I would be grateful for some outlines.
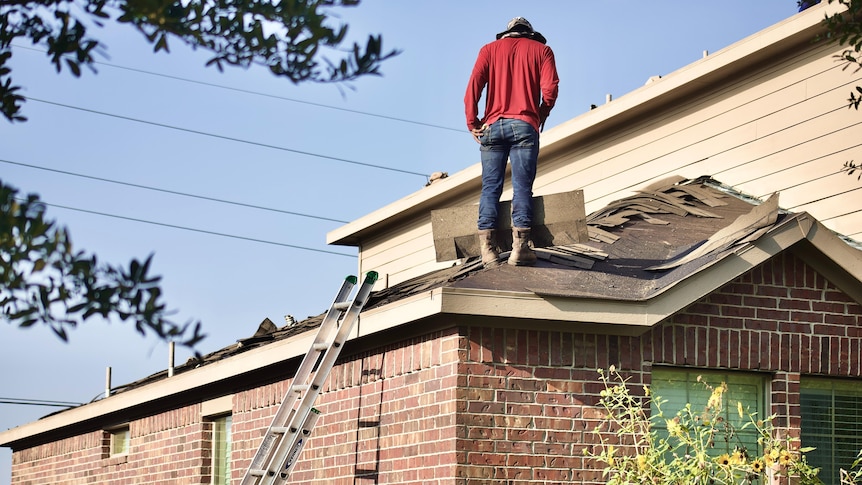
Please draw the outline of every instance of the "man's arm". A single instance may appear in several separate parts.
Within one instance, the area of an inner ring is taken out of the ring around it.
[[[543,128],[545,122],[556,102],[558,94],[558,88],[559,80],[555,64],[555,58],[553,52],[550,47],[546,47],[541,69],[540,79],[542,94],[542,102],[539,108],[540,128]]]
[[[478,103],[481,98],[482,93],[488,81],[489,63],[489,55],[487,49],[483,47],[480,51],[471,74],[466,91],[464,99],[466,120],[468,130],[481,130],[481,122],[478,111]]]

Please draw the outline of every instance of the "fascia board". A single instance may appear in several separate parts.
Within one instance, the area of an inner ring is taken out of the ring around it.
[[[587,323],[598,323],[641,326],[648,325],[649,319],[644,317],[645,306],[643,302],[623,302],[612,300],[566,298],[562,297],[542,297],[530,292],[509,292],[454,288],[445,288],[443,312],[449,314],[521,319]]]
[[[806,214],[810,220],[814,222],[807,234],[808,240],[825,255],[837,264],[842,269],[851,275],[858,281],[862,282],[862,251],[852,247],[844,241],[837,237],[834,232],[827,228],[821,223]]]
[[[65,427],[71,424],[85,422],[168,397],[180,394],[273,364],[285,361],[297,356],[305,354],[313,341],[316,332],[307,332],[300,335],[266,345],[196,369],[189,370],[139,388],[123,392],[98,401],[64,411],[0,433],[0,446],[8,446],[19,441]]]
[[[806,262],[822,274],[826,278],[858,303],[862,304],[862,251],[849,245],[821,223],[806,213],[799,215],[802,221],[799,228],[805,232],[806,238],[817,251],[805,258]]]
[[[383,306],[365,311],[360,314],[360,318],[351,334],[351,339],[366,336],[442,313],[443,297],[443,289],[439,288],[411,296]]]

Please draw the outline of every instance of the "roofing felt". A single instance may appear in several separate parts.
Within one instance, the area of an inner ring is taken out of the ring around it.
[[[502,265],[486,268],[478,257],[454,262],[453,266],[426,274],[373,293],[364,308],[368,310],[442,287],[508,292],[527,292],[535,295],[627,301],[640,301],[648,299],[734,251],[737,245],[749,243],[772,228],[793,219],[794,214],[779,213],[776,196],[762,204],[731,191],[709,177],[693,180],[672,177],[642,189],[632,196],[612,203],[587,217],[591,242],[566,247],[538,248],[539,260],[533,267]],[[193,358],[173,370],[175,374],[192,369],[318,328],[324,314],[279,327],[268,319],[263,321],[254,335],[210,354]],[[167,377],[166,370],[118,388],[115,392],[131,389]]]

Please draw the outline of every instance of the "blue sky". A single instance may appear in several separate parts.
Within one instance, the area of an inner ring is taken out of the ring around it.
[[[383,76],[365,78],[347,86],[292,84],[258,68],[218,70],[204,67],[206,56],[173,42],[170,54],[154,54],[141,35],[127,27],[111,25],[95,34],[108,45],[107,58],[99,58],[98,74],[56,74],[41,52],[15,47],[12,61],[14,80],[24,87],[26,124],[0,121],[0,179],[26,193],[38,193],[46,203],[80,210],[49,206],[48,216],[69,228],[75,246],[117,266],[154,254],[153,272],[163,276],[164,299],[179,321],[201,320],[208,337],[198,349],[205,354],[252,335],[265,317],[282,326],[287,313],[299,319],[324,312],[345,275],[356,273],[356,248],[326,246],[325,234],[343,224],[329,220],[351,221],[423,188],[425,175],[436,171],[457,172],[478,162],[478,148],[464,127],[463,94],[477,52],[514,16],[526,16],[554,50],[561,82],[559,99],[545,129],[580,115],[611,94],[615,99],[643,85],[650,76],[666,75],[797,13],[795,0],[604,0],[513,1],[505,0],[364,0],[359,7],[335,11],[350,25],[351,35],[362,42],[368,33],[383,33],[384,46],[404,51],[383,65]],[[93,320],[72,332],[69,344],[60,343],[47,328],[20,329],[1,324],[0,397],[88,402],[104,392],[106,367],[113,367],[113,385],[134,381],[167,367],[167,343],[139,336],[130,325]],[[51,408],[0,404],[0,430],[27,423],[51,412]],[[210,201],[63,174],[57,170],[313,216],[306,217]],[[11,450],[0,448],[0,485],[10,483]],[[190,354],[180,349],[176,360],[183,363]]]

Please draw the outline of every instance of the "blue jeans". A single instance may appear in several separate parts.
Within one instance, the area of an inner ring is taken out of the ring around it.
[[[519,120],[501,118],[488,127],[481,137],[482,189],[479,206],[478,230],[497,228],[498,204],[502,193],[507,161],[511,163],[513,195],[512,206],[512,226],[520,228],[530,228],[532,224],[532,189],[536,174],[537,159],[539,148],[539,134],[529,123]]]

